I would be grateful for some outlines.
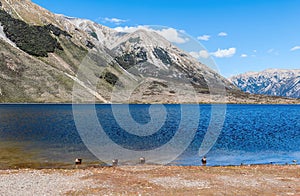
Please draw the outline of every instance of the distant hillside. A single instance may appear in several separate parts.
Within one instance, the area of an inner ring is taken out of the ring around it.
[[[276,96],[280,96],[296,98],[300,98],[300,69],[294,70],[269,69],[261,72],[250,72],[229,78],[231,82],[242,90],[242,91],[254,94],[260,94]]]

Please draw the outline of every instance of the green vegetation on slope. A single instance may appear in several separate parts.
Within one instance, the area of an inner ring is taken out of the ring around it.
[[[62,50],[62,48],[59,43],[55,38],[51,36],[51,32],[56,35],[62,34],[66,34],[66,32],[60,30],[52,25],[42,26],[33,26],[29,25],[23,21],[18,19],[13,18],[13,17],[3,10],[0,9],[0,22],[7,37],[17,45],[21,49],[27,53],[31,55],[42,57],[47,57],[49,52],[53,52],[57,49]]]
[[[82,47],[75,44],[69,39],[65,37],[60,37],[59,40],[63,49],[63,50],[56,49],[55,52],[55,53],[59,55],[63,60],[74,68],[74,70],[77,70],[78,67],[82,61],[86,56],[88,54],[88,50]]]

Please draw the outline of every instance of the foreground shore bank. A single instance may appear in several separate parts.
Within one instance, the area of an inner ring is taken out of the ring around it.
[[[0,195],[100,195],[250,195],[300,195],[300,165],[264,165],[242,166],[207,167],[191,166],[158,166],[142,165],[140,166],[131,166],[109,167],[69,169],[48,169],[38,170],[32,169],[10,170],[0,170]]]

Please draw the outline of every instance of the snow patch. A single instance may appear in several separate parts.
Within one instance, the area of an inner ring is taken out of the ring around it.
[[[2,39],[14,47],[17,48],[16,44],[12,42],[9,38],[8,39],[5,33],[4,32],[3,27],[0,22],[0,39]]]

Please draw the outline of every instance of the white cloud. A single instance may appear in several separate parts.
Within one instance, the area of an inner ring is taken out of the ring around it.
[[[208,58],[210,54],[205,50],[201,50],[198,52],[190,52],[189,54],[195,58],[197,59],[200,58]]]
[[[215,52],[209,53],[209,52],[205,50],[201,50],[198,52],[190,52],[189,54],[195,58],[209,58],[210,55],[212,55],[218,58],[225,58],[232,57],[235,53],[236,55],[236,48],[231,48],[227,49],[219,49]],[[240,56],[244,58],[249,56],[246,54],[243,54]]]
[[[166,38],[168,41],[180,44],[186,43],[186,42],[190,40],[188,38],[184,38],[180,36],[177,30],[172,28],[167,28],[169,29],[156,30],[156,32]]]
[[[209,40],[211,36],[209,35],[203,35],[196,38],[199,40],[206,41],[208,41]]]
[[[153,31],[159,34],[169,41],[175,43],[181,44],[185,43],[189,41],[189,39],[181,36],[180,33],[181,32],[183,32],[179,30],[178,32],[176,29],[172,28],[166,28],[159,30],[155,30],[148,26],[142,26],[130,27],[127,26],[123,27],[118,27],[114,28],[116,31],[121,32],[132,33],[136,31],[141,29],[149,31]]]
[[[127,22],[128,20],[121,19],[117,18],[109,18],[107,17],[102,20],[105,22],[107,22],[117,24],[117,25]]]
[[[300,50],[300,46],[296,46],[292,48],[289,50],[292,51]]]
[[[232,57],[236,52],[236,48],[230,48],[228,49],[219,49],[215,52],[214,52],[211,54],[218,58],[225,58]]]
[[[275,55],[279,55],[279,52],[272,48],[268,50],[267,53],[270,54]]]
[[[247,54],[243,54],[242,53],[241,58],[245,58],[249,56]]]
[[[266,52],[270,54],[274,52],[274,49],[272,48],[268,50],[268,51]]]
[[[253,50],[254,53],[257,53],[257,50]]]
[[[197,59],[198,57],[199,59],[199,53],[197,52],[190,52],[189,54],[193,57]]]
[[[225,32],[221,32],[217,35],[220,37],[225,37],[229,35]]]
[[[142,26],[130,27],[127,26],[123,27],[117,27],[113,29],[119,32],[132,33],[140,29],[146,30],[150,30],[148,26]]]

